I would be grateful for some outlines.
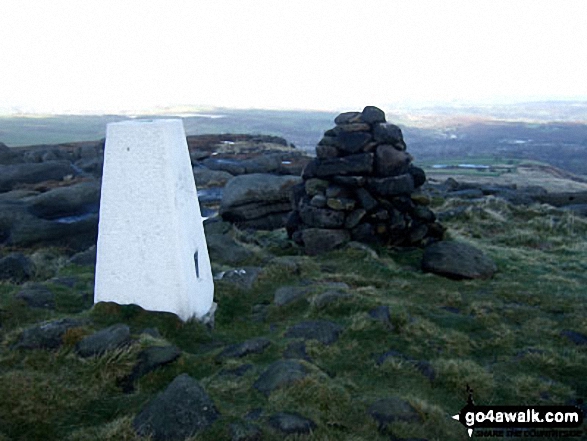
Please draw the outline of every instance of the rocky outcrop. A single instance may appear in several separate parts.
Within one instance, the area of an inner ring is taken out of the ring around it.
[[[307,253],[313,255],[332,249],[351,240],[388,245],[420,245],[443,238],[444,229],[436,220],[436,216],[427,206],[429,199],[421,196],[418,189],[426,182],[425,172],[412,164],[412,157],[407,151],[400,127],[386,122],[384,111],[370,105],[361,112],[348,112],[340,114],[335,120],[336,126],[326,132],[316,148],[316,158],[306,166],[302,174],[303,183],[294,187],[292,197],[293,211],[288,220],[287,227],[289,235],[299,244],[304,246]]]
[[[5,192],[13,189],[22,184],[34,184],[46,181],[54,180],[59,181],[68,176],[74,177],[77,173],[70,162],[64,161],[49,161],[40,163],[27,163],[8,165],[0,165],[0,192]]]
[[[291,205],[289,196],[291,187],[300,182],[301,178],[294,176],[278,176],[267,174],[251,174],[236,177],[229,181],[225,188],[223,197],[219,212],[223,219],[245,228],[264,229],[271,229],[283,227],[291,210]]]

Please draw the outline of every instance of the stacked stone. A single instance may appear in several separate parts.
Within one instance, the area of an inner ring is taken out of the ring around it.
[[[429,198],[418,190],[426,181],[425,172],[412,164],[412,157],[407,151],[400,128],[387,122],[383,110],[370,105],[361,112],[348,112],[340,114],[335,120],[336,126],[326,132],[316,148],[316,158],[307,165],[302,174],[303,182],[294,187],[292,195],[293,210],[288,220],[287,226],[289,237],[304,247],[308,254],[317,254],[331,249],[350,240],[396,246],[418,246],[434,240],[442,239],[444,229],[436,220],[435,214],[428,208]]]

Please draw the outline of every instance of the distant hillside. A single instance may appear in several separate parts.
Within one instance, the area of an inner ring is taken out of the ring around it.
[[[473,107],[414,109],[398,109],[387,112],[388,121],[399,125],[416,161],[442,161],[484,156],[500,161],[509,159],[541,161],[577,174],[587,175],[587,103],[532,103],[511,106]],[[166,115],[143,115],[147,118],[183,117],[187,135],[231,133],[262,134],[281,136],[297,147],[312,154],[323,133],[331,126],[336,113],[311,111],[208,109],[202,113],[187,113],[185,108],[183,112]],[[48,144],[104,139],[106,123],[132,118],[128,115],[75,115],[44,117],[0,117],[0,141],[11,147],[27,145]]]

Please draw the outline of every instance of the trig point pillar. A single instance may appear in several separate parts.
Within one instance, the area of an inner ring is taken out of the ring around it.
[[[136,304],[147,310],[173,312],[185,321],[194,316],[199,319],[214,312],[213,295],[213,281],[203,225],[183,124],[180,119],[137,120],[108,124],[107,129],[101,195],[94,302],[111,301],[120,304]]]

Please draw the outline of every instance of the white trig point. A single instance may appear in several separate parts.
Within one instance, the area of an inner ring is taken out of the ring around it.
[[[136,304],[147,310],[173,312],[185,321],[192,317],[203,320],[213,317],[215,306],[213,302],[213,281],[201,214],[183,124],[180,119],[157,119],[153,120],[137,120],[108,124],[107,129],[101,194],[94,302],[109,301],[121,304]]]

